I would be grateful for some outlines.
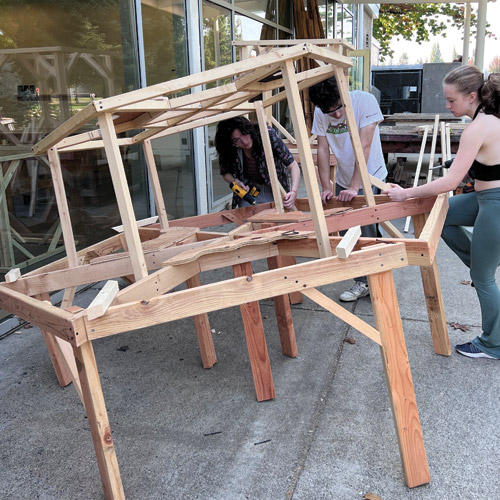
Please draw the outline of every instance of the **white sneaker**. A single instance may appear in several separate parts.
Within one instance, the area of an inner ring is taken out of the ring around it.
[[[356,281],[352,287],[341,294],[339,298],[342,301],[347,302],[356,301],[358,298],[367,296],[370,293],[368,285],[362,282]]]

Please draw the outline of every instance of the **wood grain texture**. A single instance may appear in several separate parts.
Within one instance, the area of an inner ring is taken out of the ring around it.
[[[382,360],[384,367],[392,410],[405,477],[407,485],[411,488],[430,482],[430,476],[413,384],[404,337],[392,272],[388,271],[368,276],[371,300],[377,328],[380,334]]]
[[[265,336],[259,304],[257,301],[241,304],[240,307],[252,372],[257,400],[262,401],[275,398],[275,390]],[[233,270],[235,277],[242,277],[246,280],[252,277],[253,272],[251,263],[246,263],[233,266]]]

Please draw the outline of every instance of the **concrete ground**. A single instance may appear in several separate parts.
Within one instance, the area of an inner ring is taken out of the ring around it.
[[[192,320],[185,320],[94,341],[94,346],[127,500],[286,500],[356,500],[371,492],[384,500],[491,500],[500,498],[498,428],[500,367],[495,360],[465,358],[453,352],[451,357],[437,356],[433,351],[419,269],[412,266],[394,273],[432,483],[412,489],[406,488],[379,349],[377,345],[308,300],[292,308],[299,353],[295,360],[282,356],[272,300],[261,303],[277,399],[261,403],[256,402],[239,307],[209,314],[218,360],[211,370],[202,369]],[[103,499],[103,495],[86,414],[73,387],[59,388],[38,328],[21,328],[0,340],[0,498],[11,500],[72,500]],[[448,323],[460,323],[466,331],[448,327],[452,344],[465,342],[480,334],[480,312],[474,289],[460,281],[470,279],[466,269],[441,241],[438,252],[438,262]],[[373,325],[371,302],[368,296],[346,307]],[[321,289],[334,299],[352,282],[342,282]],[[78,294],[77,303],[86,307],[96,291]],[[229,275],[228,269],[215,272],[218,279]],[[404,219],[395,224],[402,230]],[[355,343],[344,341],[351,336]]]

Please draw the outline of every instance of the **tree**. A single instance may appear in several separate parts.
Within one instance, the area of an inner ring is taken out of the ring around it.
[[[500,73],[500,56],[496,55],[490,62],[488,69],[490,73]]]
[[[408,65],[409,63],[409,61],[408,54],[405,52],[404,51],[400,57],[399,61],[399,65]]]
[[[430,57],[430,63],[438,63],[443,62],[442,56],[440,50],[439,43],[435,43],[432,47]]]
[[[394,53],[390,46],[394,38],[401,37],[405,40],[421,43],[429,40],[430,35],[437,35],[446,36],[446,30],[450,27],[463,28],[466,7],[462,5],[448,3],[436,4],[425,4],[380,4],[379,18],[374,21],[373,30],[373,35],[380,44],[380,57],[382,62]],[[478,17],[472,12],[471,17],[471,33],[474,35]],[[492,36],[491,32],[487,31],[487,36]]]

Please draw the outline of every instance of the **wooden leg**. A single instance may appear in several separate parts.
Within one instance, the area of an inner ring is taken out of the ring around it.
[[[303,296],[301,292],[291,292],[289,295],[290,303],[293,305],[298,304],[303,302]],[[296,264],[296,258],[293,256],[281,256],[283,266],[291,266]]]
[[[217,361],[208,315],[205,312],[204,314],[193,316],[193,318],[197,336],[203,368],[207,369],[212,367]],[[201,285],[201,281],[199,275],[195,275],[186,281],[186,287],[191,288],[196,287]]]
[[[389,393],[403,467],[407,485],[411,488],[430,482],[430,477],[418,411],[399,310],[392,272],[389,271],[368,276],[372,304],[377,328],[381,337],[381,352]]]
[[[244,328],[256,393],[258,402],[275,398],[275,392],[271,369],[260,310],[259,303],[255,301],[240,306]],[[247,276],[251,278],[253,272],[251,263],[233,265],[233,272],[235,277]]]
[[[434,350],[436,354],[447,356],[451,356],[451,350],[445,312],[442,297],[441,288],[436,259],[434,259],[432,266],[421,266],[420,269],[426,302],[429,321]],[[413,221],[415,237],[419,236],[425,224],[426,218],[426,214],[420,214],[413,217]]]
[[[92,344],[89,340],[79,347],[74,349],[86,409],[102,483],[106,500],[124,500],[125,498],[109,423]]]
[[[290,357],[296,357],[298,353],[295,336],[295,334],[290,305],[289,297],[287,294],[279,296],[273,298],[276,313],[281,345],[283,354]],[[267,259],[269,269],[276,269],[283,266],[282,257],[270,257]]]

